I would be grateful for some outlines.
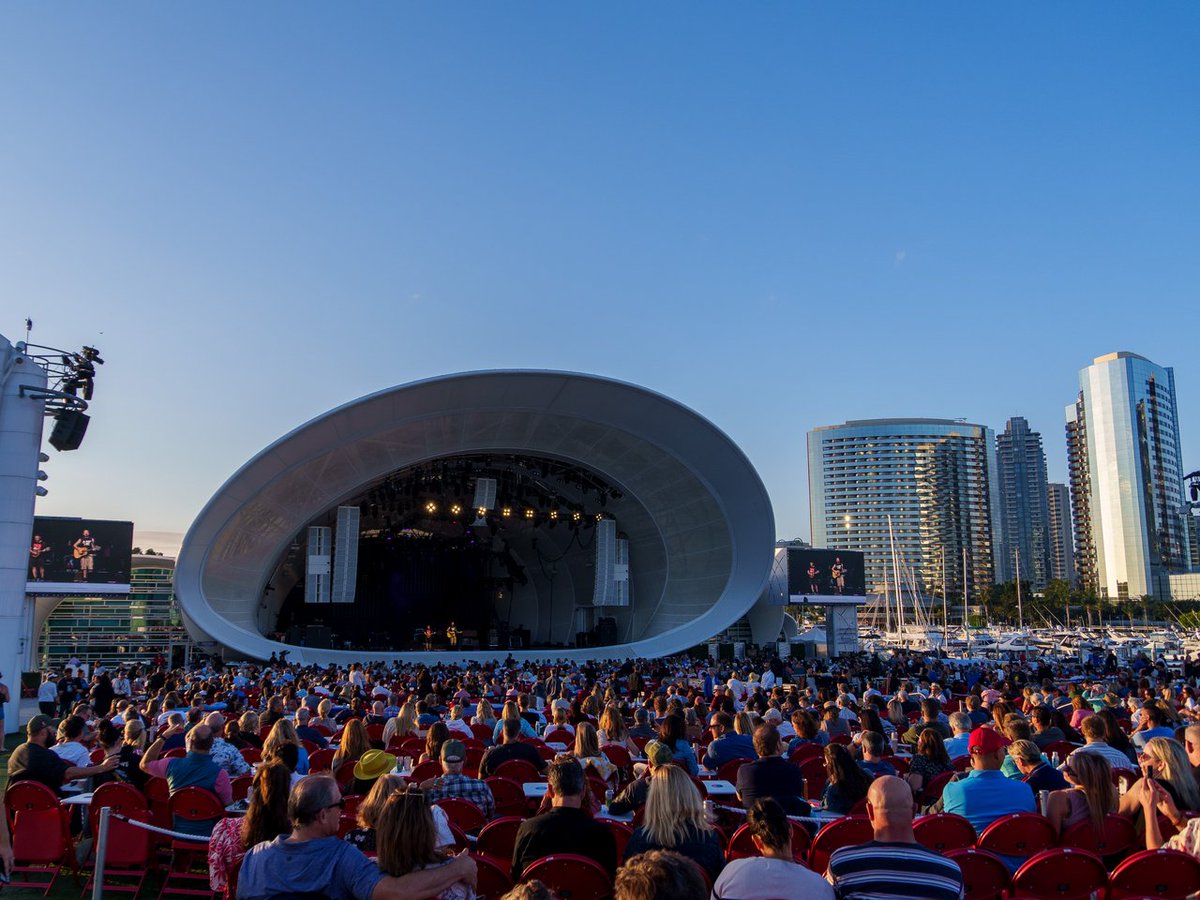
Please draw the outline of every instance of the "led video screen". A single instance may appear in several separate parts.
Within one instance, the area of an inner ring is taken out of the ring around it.
[[[29,551],[28,590],[55,593],[84,591],[111,592],[114,586],[120,586],[126,591],[130,581],[131,556],[133,536],[133,522],[57,517],[35,517]]]
[[[861,552],[798,548],[793,547],[788,549],[788,591],[790,601],[797,602],[806,597],[865,597],[864,556]]]

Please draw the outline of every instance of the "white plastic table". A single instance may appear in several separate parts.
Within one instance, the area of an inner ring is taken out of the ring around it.
[[[736,786],[727,780],[713,779],[704,783],[709,796],[720,797],[730,797],[736,795]]]
[[[523,791],[526,798],[533,799],[540,799],[548,792],[548,783],[544,782],[528,782],[523,785]]]
[[[59,801],[63,805],[91,805],[93,796],[93,792],[85,792],[64,797]]]

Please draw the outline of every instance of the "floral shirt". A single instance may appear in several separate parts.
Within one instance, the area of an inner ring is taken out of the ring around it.
[[[232,777],[248,774],[252,773],[252,768],[245,760],[238,749],[222,738],[215,738],[210,753],[213,760]]]
[[[1163,847],[1167,849],[1178,850],[1189,854],[1195,857],[1200,857],[1200,818],[1191,818],[1182,830],[1164,842]]]
[[[240,834],[242,819],[238,817],[220,819],[215,825],[208,844],[208,858],[210,873],[210,886],[213,891],[227,892],[229,884],[229,874],[239,867],[245,852],[242,843]]]

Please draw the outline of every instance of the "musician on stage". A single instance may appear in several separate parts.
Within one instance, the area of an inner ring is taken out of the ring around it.
[[[453,620],[445,632],[450,646],[453,649],[457,648],[459,635],[460,633]]]
[[[40,535],[34,534],[30,550],[30,563],[31,579],[34,581],[45,581],[45,572],[43,556],[49,552],[51,547],[44,543]]]
[[[72,544],[74,555],[79,564],[80,576],[79,580],[87,581],[94,568],[94,555],[100,548],[88,529],[84,529],[81,537]]]
[[[432,643],[434,632],[431,625],[427,625],[423,631],[424,643],[424,651],[432,651]]]

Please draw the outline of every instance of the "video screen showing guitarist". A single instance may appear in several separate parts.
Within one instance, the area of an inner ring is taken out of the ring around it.
[[[74,557],[79,567],[78,581],[87,581],[94,568],[94,555],[101,549],[98,545],[88,529],[84,529],[81,536],[72,545]]]
[[[45,581],[45,557],[51,549],[50,545],[44,542],[40,534],[33,534],[30,550],[30,572],[32,581]]]

